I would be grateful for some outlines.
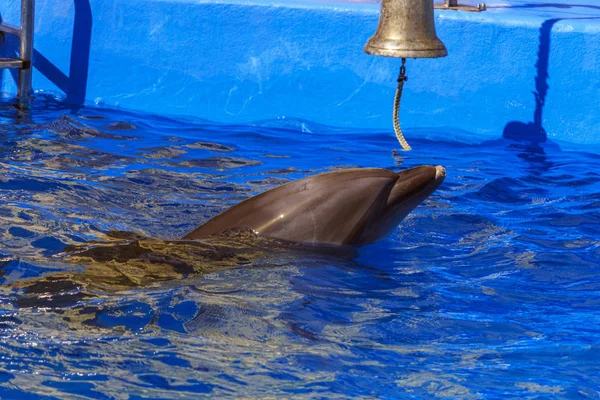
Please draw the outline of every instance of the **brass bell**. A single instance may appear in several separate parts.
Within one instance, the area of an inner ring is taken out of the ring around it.
[[[401,58],[432,58],[443,57],[447,55],[447,49],[441,40],[437,37],[435,28],[433,0],[382,0],[379,22],[375,35],[368,40],[364,48],[365,53],[376,55]]]

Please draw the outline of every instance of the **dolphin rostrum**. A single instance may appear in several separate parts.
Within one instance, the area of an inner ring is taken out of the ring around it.
[[[199,239],[219,234],[232,228],[247,228],[262,236],[303,243],[333,245],[360,245],[372,243],[388,235],[401,221],[408,214],[441,185],[447,173],[442,166],[420,166],[397,173],[389,170],[372,168],[343,170],[316,175],[283,185],[246,200],[216,216],[186,235],[182,239]]]

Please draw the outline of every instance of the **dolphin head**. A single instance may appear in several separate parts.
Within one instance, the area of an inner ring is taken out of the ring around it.
[[[335,245],[360,245],[372,243],[386,236],[399,224],[401,220],[441,184],[445,176],[445,169],[440,166],[421,166],[397,173],[384,169],[369,168],[344,170],[320,174],[289,183],[260,194],[242,202],[218,215],[188,234],[183,239],[198,239],[222,233],[231,228],[250,228],[259,235],[300,243]]]
[[[381,204],[376,212],[366,224],[359,235],[353,240],[356,244],[365,244],[372,243],[387,236],[390,232],[398,226],[402,220],[424,200],[434,192],[442,183],[446,176],[446,169],[442,166],[421,166],[413,168],[396,173],[396,179],[387,196],[385,204]]]

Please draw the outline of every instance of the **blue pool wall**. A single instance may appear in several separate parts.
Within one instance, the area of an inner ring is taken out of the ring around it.
[[[35,20],[34,89],[63,95],[67,103],[77,105],[89,102],[166,115],[186,115],[230,124],[282,118],[298,118],[333,126],[391,131],[391,108],[400,60],[366,55],[361,49],[377,27],[379,11],[378,3],[320,2],[304,0],[281,2],[235,0],[219,1],[175,0],[59,0],[37,3]],[[539,140],[552,139],[585,144],[600,144],[600,7],[595,0],[517,1],[491,0],[485,13],[435,11],[437,32],[448,48],[448,58],[407,61],[409,79],[402,105],[402,121],[404,128],[455,127],[484,138],[511,137]],[[3,3],[0,13],[4,22],[19,24],[19,2]],[[3,72],[0,89],[8,95],[16,93],[15,72]],[[16,53],[17,41],[9,37],[0,47],[4,56]]]

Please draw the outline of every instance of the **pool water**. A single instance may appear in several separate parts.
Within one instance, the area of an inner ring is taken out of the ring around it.
[[[0,398],[7,399],[123,398],[146,399],[197,398],[201,396],[259,398],[528,398],[599,398],[600,386],[600,154],[589,146],[573,152],[555,143],[522,143],[503,139],[479,140],[454,130],[406,130],[413,152],[400,152],[391,132],[338,129],[286,118],[234,126],[182,118],[175,119],[92,106],[72,111],[50,97],[39,95],[30,113],[18,111],[8,102],[0,103],[0,280]],[[63,247],[103,239],[103,231],[122,230],[160,239],[176,239],[233,204],[277,185],[317,173],[348,167],[380,167],[398,170],[423,164],[442,164],[449,171],[445,183],[385,240],[341,256],[297,251],[265,251],[243,264],[124,290],[110,290],[69,302],[19,301],[24,294],[18,283],[83,268],[60,257]]]

